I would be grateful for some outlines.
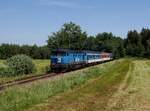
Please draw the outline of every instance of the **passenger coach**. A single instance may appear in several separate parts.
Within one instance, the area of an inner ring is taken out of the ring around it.
[[[51,67],[52,71],[66,71],[75,69],[87,66],[96,64],[111,60],[112,58],[112,54],[110,53],[103,52],[99,53],[101,52],[89,51],[80,51],[64,49],[57,49],[53,51],[52,50],[51,63]]]

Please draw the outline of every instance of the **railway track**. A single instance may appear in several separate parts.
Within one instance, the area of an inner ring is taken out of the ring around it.
[[[38,80],[47,78],[52,77],[57,75],[59,74],[57,73],[49,73],[51,74],[46,74],[33,76],[27,77],[24,78],[11,81],[10,81],[0,84],[0,91],[12,86],[19,85],[31,82]],[[59,75],[62,74],[64,73],[60,73]]]
[[[62,72],[64,73],[52,73],[48,74],[36,75],[23,78],[15,80],[10,81],[0,84],[0,91],[4,90],[5,88],[17,85],[19,85],[31,82],[38,80],[47,78],[59,75],[64,74],[66,72],[69,72],[73,71],[75,70],[72,70],[68,71]],[[89,66],[86,66],[82,67],[75,69],[76,70],[82,69],[88,67],[89,67]],[[100,63],[99,64],[101,64],[106,62],[113,61],[111,60],[107,61],[104,61]],[[91,66],[96,65],[98,64],[95,64],[90,64],[90,66]]]

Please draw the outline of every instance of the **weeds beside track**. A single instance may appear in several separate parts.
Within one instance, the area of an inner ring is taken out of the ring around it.
[[[57,73],[52,73],[50,74],[46,74],[31,76],[27,77],[15,80],[11,81],[9,81],[5,83],[0,84],[0,90],[4,90],[4,89],[15,85],[19,85],[31,82],[38,80],[43,79],[50,77],[52,77],[58,75]],[[64,73],[59,73],[62,74]]]

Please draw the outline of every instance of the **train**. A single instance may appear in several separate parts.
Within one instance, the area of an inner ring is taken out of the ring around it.
[[[54,72],[64,72],[80,68],[89,66],[101,63],[112,60],[113,58],[112,53],[104,52],[91,51],[81,50],[77,50],[61,49],[56,49],[52,51],[51,58],[51,70]]]

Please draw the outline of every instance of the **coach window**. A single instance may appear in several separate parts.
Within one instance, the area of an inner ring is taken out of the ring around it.
[[[99,55],[97,55],[97,60],[99,57]]]
[[[91,58],[90,54],[89,56],[88,54],[88,60],[92,59]]]

